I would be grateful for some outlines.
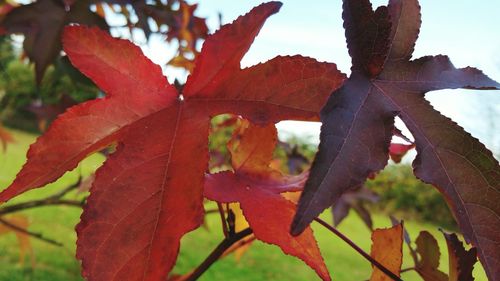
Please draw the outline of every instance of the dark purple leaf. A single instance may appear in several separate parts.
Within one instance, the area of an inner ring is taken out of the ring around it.
[[[444,89],[499,89],[500,85],[475,68],[456,69],[445,55],[431,56],[410,60],[420,26],[420,8],[417,0],[389,0],[388,10],[392,23],[384,15],[385,8],[379,8],[374,14],[367,0],[345,0],[343,14],[349,51],[353,59],[352,74],[343,87],[333,93],[321,113],[322,126],[320,146],[299,204],[297,213],[292,226],[292,233],[298,234],[317,216],[326,208],[337,202],[341,195],[355,186],[363,184],[369,174],[379,171],[387,164],[389,148],[394,125],[394,117],[399,116],[414,136],[418,155],[413,164],[416,176],[423,181],[434,185],[445,197],[452,210],[465,237],[478,248],[479,256],[490,280],[500,280],[498,253],[500,249],[500,170],[498,162],[487,148],[458,125],[435,110],[423,96],[430,91]],[[386,24],[393,24],[390,34],[385,41]],[[382,57],[386,60],[379,64]]]

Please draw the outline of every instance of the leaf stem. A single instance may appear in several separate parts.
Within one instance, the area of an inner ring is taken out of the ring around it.
[[[417,269],[414,267],[410,267],[408,268],[403,269],[399,272],[402,273],[410,271],[415,270]]]
[[[210,254],[185,280],[188,281],[192,281],[196,280],[214,263],[223,255],[225,251],[235,243],[249,235],[253,233],[252,229],[247,228],[243,230],[227,237],[223,240]]]
[[[229,236],[227,222],[226,223],[225,213],[221,203],[217,202],[218,212],[219,212],[222,224],[222,228],[225,239],[226,238]]]
[[[368,254],[353,242],[347,237],[336,229],[321,219],[319,218],[315,218],[314,220],[329,230],[334,234],[340,238],[355,250],[362,256],[366,259],[373,265],[379,269],[385,274],[392,279],[396,281],[402,281],[402,279],[385,267],[380,263],[374,259]]]

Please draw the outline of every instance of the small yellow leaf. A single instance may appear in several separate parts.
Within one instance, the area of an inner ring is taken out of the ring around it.
[[[400,276],[400,272],[402,263],[402,254],[403,232],[402,224],[399,224],[387,229],[376,229],[372,234],[372,243],[371,256],[385,267],[398,276]],[[370,281],[391,281],[393,280],[376,267],[372,266],[373,270]]]

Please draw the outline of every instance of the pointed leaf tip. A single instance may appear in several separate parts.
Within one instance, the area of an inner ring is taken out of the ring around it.
[[[282,5],[280,2],[270,2],[259,5],[246,14],[239,17],[229,24],[224,25],[212,35],[207,38],[203,44],[201,51],[195,62],[195,66],[193,72],[188,78],[183,91],[184,98],[199,97],[206,97],[214,94],[214,89],[230,79],[229,78],[240,69],[240,61],[248,50],[267,19],[269,17],[279,11]],[[217,81],[213,80],[217,76]]]

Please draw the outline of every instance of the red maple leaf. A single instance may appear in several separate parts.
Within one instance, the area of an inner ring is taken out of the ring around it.
[[[313,59],[298,56],[277,58],[246,69],[240,69],[239,62],[248,49],[267,18],[279,10],[281,3],[272,2],[258,6],[246,15],[223,27],[205,41],[194,70],[181,94],[168,83],[159,67],[143,56],[139,48],[128,41],[115,39],[99,29],[73,26],[66,28],[63,37],[64,49],[75,66],[92,80],[108,95],[104,98],[86,102],[73,107],[59,117],[42,137],[29,148],[28,161],[10,186],[0,194],[0,203],[28,190],[42,186],[55,180],[74,167],[88,155],[114,143],[118,143],[117,149],[97,172],[89,197],[77,229],[77,257],[82,260],[83,276],[90,280],[164,280],[176,261],[181,236],[202,224],[204,175],[208,162],[208,142],[210,118],[221,113],[231,113],[241,115],[258,124],[269,124],[286,119],[306,120],[315,119],[328,94],[342,83],[345,77],[333,64],[319,63]]]
[[[295,176],[286,176],[269,166],[273,156],[273,152],[277,142],[277,133],[274,124],[263,127],[259,127],[248,123],[243,123],[228,146],[231,153],[234,172],[228,171],[215,174],[207,175],[204,194],[207,198],[223,203],[239,202],[245,217],[253,231],[256,238],[264,242],[279,246],[284,253],[292,255],[302,260],[317,272],[320,278],[324,280],[331,280],[311,229],[309,228],[296,238],[289,233],[289,227],[295,212],[295,204],[284,198],[280,193],[298,191],[302,189],[308,173]]]

